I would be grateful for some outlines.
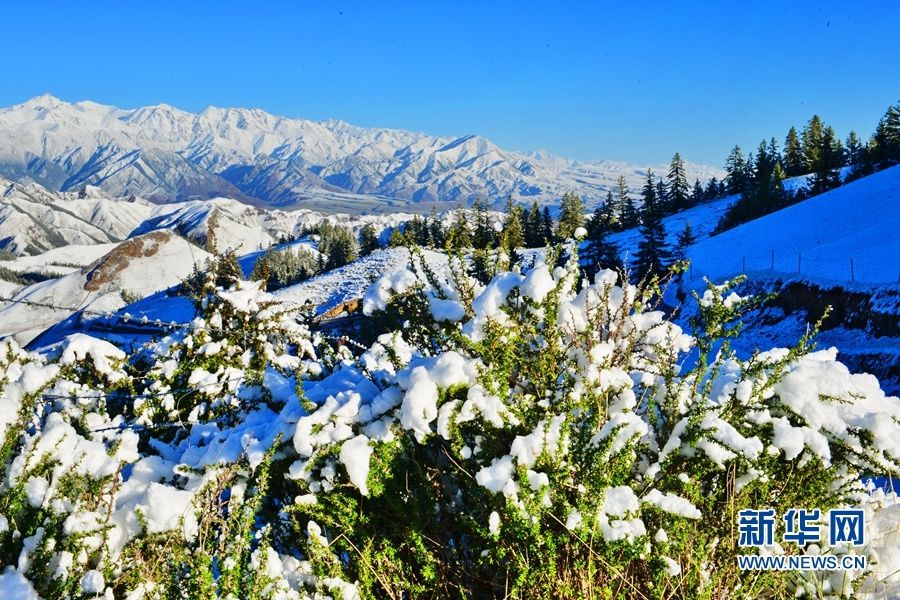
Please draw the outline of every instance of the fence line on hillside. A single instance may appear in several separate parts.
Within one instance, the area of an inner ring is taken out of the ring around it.
[[[790,253],[778,253],[773,249],[766,254],[743,254],[732,269],[724,268],[721,272],[731,275],[759,272],[768,272],[779,275],[800,275],[807,274],[837,280],[846,280],[849,275],[849,282],[881,283],[886,284],[894,282],[886,280],[876,282],[864,276],[860,279],[860,267],[864,267],[868,264],[851,255],[839,261],[815,258],[802,252]],[[708,276],[708,273],[698,273],[692,261],[689,267],[688,278],[692,280]],[[900,283],[900,264],[898,264],[896,283]]]

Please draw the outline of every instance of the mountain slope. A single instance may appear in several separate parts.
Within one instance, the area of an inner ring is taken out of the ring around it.
[[[705,275],[714,280],[745,272],[753,272],[797,275],[818,280],[852,281],[874,284],[896,283],[900,274],[900,177],[900,165],[860,179],[709,238],[703,239],[689,249],[688,256],[692,260],[695,276]]]
[[[282,208],[306,207],[324,209],[337,202],[342,210],[387,212],[412,204],[420,208],[470,202],[476,198],[499,201],[510,195],[519,200],[556,201],[563,192],[573,190],[582,194],[590,203],[600,200],[619,175],[624,175],[632,187],[639,187],[647,169],[614,162],[584,163],[570,161],[541,152],[523,153],[506,151],[476,134],[455,138],[431,136],[399,130],[363,128],[332,120],[319,122],[278,117],[257,109],[224,109],[210,107],[196,114],[163,105],[126,110],[90,102],[67,103],[47,94],[0,111],[0,175],[21,181],[30,179],[57,191],[79,190],[83,185],[95,185],[116,196],[134,194],[159,202],[220,196]],[[719,169],[688,164],[688,177],[704,179],[723,175]]]
[[[20,255],[40,255],[72,244],[79,245],[114,244],[130,237],[157,230],[171,230],[201,245],[206,245],[210,228],[214,231],[217,247],[221,250],[234,249],[244,253],[271,246],[276,240],[298,236],[307,228],[326,221],[347,227],[356,234],[367,223],[374,224],[377,233],[411,219],[413,215],[399,212],[382,215],[353,216],[346,214],[325,214],[304,209],[290,211],[264,210],[232,199],[216,198],[158,205],[139,198],[112,197],[98,188],[88,186],[82,193],[50,191],[35,183],[19,184],[0,177],[0,249]],[[37,265],[39,261],[21,261],[16,265],[6,265],[18,272]],[[51,264],[49,258],[41,264]]]
[[[177,236],[165,231],[157,231],[131,239],[117,246],[92,264],[61,277],[41,282],[18,290],[10,301],[0,302],[0,338],[10,335],[20,342],[27,342],[46,328],[76,312],[84,310],[89,314],[118,310],[134,299],[149,295],[177,284],[190,274],[195,264],[202,265],[210,255]]]

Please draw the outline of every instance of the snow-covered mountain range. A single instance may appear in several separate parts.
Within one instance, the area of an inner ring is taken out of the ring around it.
[[[306,227],[319,224],[324,220],[347,227],[357,234],[364,224],[370,223],[386,237],[385,231],[414,217],[409,213],[392,212],[388,214],[355,216],[339,213],[326,214],[305,209],[290,210],[264,210],[229,198],[216,198],[159,205],[140,198],[115,197],[89,185],[78,192],[54,192],[34,183],[21,184],[0,177],[0,250],[20,255],[33,255],[70,245],[89,245],[115,243],[150,231],[170,230],[200,245],[205,245],[210,228],[214,230],[218,249],[245,252],[268,247],[282,238],[298,237]]]
[[[392,212],[446,207],[480,198],[497,203],[511,195],[520,201],[556,202],[565,191],[579,192],[590,204],[601,199],[621,174],[634,190],[642,184],[648,168],[662,175],[667,166],[636,166],[613,161],[589,162],[572,161],[543,152],[507,152],[481,136],[439,137],[399,130],[356,127],[338,120],[316,121],[278,117],[257,109],[207,108],[196,115],[164,104],[127,110],[91,102],[69,103],[46,94],[0,111],[0,175],[21,182],[34,181],[54,191],[77,191],[86,185],[97,186],[112,196],[138,196],[159,203],[224,196],[271,208],[310,208],[332,212]],[[723,176],[719,168],[687,163],[689,180]]]

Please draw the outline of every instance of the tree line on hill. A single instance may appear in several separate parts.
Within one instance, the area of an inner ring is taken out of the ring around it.
[[[628,267],[635,278],[662,273],[685,255],[685,249],[696,240],[689,222],[679,234],[675,246],[670,247],[663,219],[667,216],[725,194],[724,184],[713,179],[704,186],[698,180],[693,187],[687,184],[683,160],[676,152],[665,178],[657,178],[649,171],[638,200],[634,198],[622,177],[592,213],[587,214],[584,202],[577,194],[570,192],[563,195],[556,220],[547,206],[517,204],[509,197],[502,213],[492,212],[484,201],[476,201],[470,209],[457,208],[446,226],[438,216],[422,217],[416,216],[403,227],[393,229],[388,246],[413,246],[471,252],[474,274],[485,281],[495,271],[497,262],[516,263],[518,249],[542,247],[574,237],[583,238],[581,258],[589,274],[601,268],[619,268],[623,266],[619,250],[608,237],[615,232],[637,227],[641,236],[637,251]]]
[[[785,138],[784,147],[781,151],[775,138],[761,141],[755,153],[744,154],[739,145],[734,147],[726,160],[725,188],[728,194],[738,195],[739,199],[725,212],[714,232],[721,232],[770,213],[809,197],[823,193],[844,183],[900,163],[900,103],[889,107],[878,123],[868,142],[863,142],[855,131],[850,132],[843,143],[832,128],[819,115],[813,115],[799,133],[796,127],[790,128]],[[807,184],[792,190],[786,189],[783,182],[787,178],[808,175]],[[842,178],[842,170],[846,166],[849,170]]]
[[[731,195],[739,196],[718,223],[714,232],[720,232],[884,168],[900,163],[900,103],[888,107],[869,140],[864,143],[853,130],[842,143],[832,127],[815,114],[798,133],[797,127],[789,128],[782,151],[774,138],[762,141],[755,152],[746,154],[736,145],[725,161],[726,177],[689,184],[682,155],[676,152],[664,177],[657,177],[649,170],[639,194],[629,189],[622,175],[593,212],[587,215],[585,204],[575,192],[563,194],[556,219],[548,206],[516,203],[509,197],[502,211],[492,211],[485,200],[476,200],[469,209],[459,207],[446,219],[436,214],[417,216],[392,230],[387,247],[414,246],[471,254],[474,274],[485,280],[500,267],[507,268],[517,260],[518,249],[543,247],[583,233],[582,258],[589,272],[602,268],[622,268],[620,252],[608,237],[616,232],[637,227],[640,236],[635,254],[629,259],[628,269],[635,278],[662,273],[685,256],[687,248],[697,240],[689,222],[678,234],[674,245],[669,243],[663,218],[709,201]],[[266,280],[270,290],[294,284],[318,273],[337,268],[382,248],[380,233],[371,223],[364,226],[357,237],[347,228],[327,222],[303,230],[302,234],[319,236],[317,252],[306,248],[271,249],[256,263],[253,278]],[[786,190],[784,179],[808,174],[807,185]],[[842,178],[841,168],[851,168]]]

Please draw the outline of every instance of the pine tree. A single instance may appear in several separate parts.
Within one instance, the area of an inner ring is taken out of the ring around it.
[[[642,191],[642,199],[641,222],[639,230],[641,236],[635,257],[634,274],[639,279],[652,274],[659,274],[665,271],[670,259],[666,233],[653,179],[652,173],[648,171],[647,180]]]
[[[443,224],[434,210],[433,209],[429,222],[429,237],[431,246],[435,248],[443,248],[446,243],[446,237],[447,233]]]
[[[678,235],[674,255],[677,260],[682,260],[686,258],[686,252],[687,248],[696,242],[696,237],[693,232],[690,222],[686,221],[684,227]]]
[[[789,178],[805,174],[806,172],[806,163],[801,142],[795,127],[791,127],[787,135],[785,142],[784,165],[785,172]]]
[[[662,178],[659,178],[656,183],[656,195],[657,203],[663,215],[667,215],[673,212],[669,197],[668,189]]]
[[[511,261],[516,253],[517,249],[525,245],[522,223],[522,208],[518,205],[514,203],[511,196],[509,196],[506,203],[501,242]]]
[[[361,230],[360,235],[359,250],[360,256],[365,256],[380,248],[379,240],[374,227],[372,224],[366,224]]]
[[[743,192],[745,187],[747,162],[740,147],[736,145],[732,150],[726,161],[726,184],[728,194],[739,194]]]
[[[821,168],[820,161],[820,155],[825,126],[821,118],[817,115],[813,115],[803,130],[802,135],[802,146],[805,165],[807,172],[816,172]]]
[[[851,130],[846,140],[845,146],[846,156],[846,162],[847,166],[857,166],[862,163],[864,156],[863,157],[864,148],[860,139],[855,131]]]
[[[611,190],[607,190],[607,195],[603,204],[604,210],[611,216],[615,223],[614,227],[617,226],[621,218],[622,212],[622,207],[618,205],[617,201]]]
[[[585,239],[585,247],[582,255],[588,266],[586,270],[588,277],[592,276],[600,268],[618,268],[619,264],[618,253],[614,244],[607,239],[611,232],[615,217],[604,206],[596,209],[586,223],[587,235]]]
[[[703,187],[698,177],[693,186],[691,193],[689,197],[688,202],[690,206],[694,206],[700,203],[704,200],[705,192]]]
[[[759,144],[756,156],[748,159],[747,164],[753,166],[753,172],[748,178],[738,201],[730,206],[720,220],[716,227],[717,232],[725,230],[747,221],[769,213],[782,207],[786,204],[786,196],[782,182],[783,178],[783,170],[777,155],[772,153],[772,145],[763,141]]]
[[[570,238],[574,235],[575,230],[584,225],[585,219],[585,209],[584,204],[578,195],[567,191],[563,196],[561,203],[560,218],[557,227],[556,235],[557,239],[562,240]]]
[[[550,212],[549,207],[545,206],[541,214],[540,232],[541,238],[545,243],[553,240],[553,220]]]
[[[712,200],[720,197],[721,193],[720,189],[720,185],[716,177],[712,177],[709,181],[706,188],[704,192],[704,198],[707,200]]]
[[[392,231],[388,242],[388,246],[392,248],[395,247],[402,247],[408,245],[406,237],[400,227],[395,227]]]
[[[270,276],[269,262],[264,254],[263,256],[259,257],[255,263],[249,279],[253,281],[262,281],[262,290],[265,291],[268,289],[268,285]]]
[[[620,229],[627,229],[637,226],[639,219],[639,213],[633,199],[628,195],[628,190],[624,176],[619,175],[616,186],[616,201],[620,209]]]
[[[839,169],[844,163],[844,156],[843,149],[831,126],[825,126],[819,141],[819,147],[816,153],[817,158],[816,167],[812,179],[811,192],[816,195],[839,186],[841,182]]]
[[[541,229],[541,210],[537,202],[533,202],[529,208],[527,208],[523,219],[523,225],[525,241],[526,246],[530,248],[541,247],[546,243],[542,236]]]
[[[473,204],[474,229],[473,236],[473,246],[477,249],[491,248],[496,246],[496,232],[494,229],[487,204],[481,200],[476,200]]]
[[[668,204],[671,212],[677,212],[688,207],[689,203],[690,190],[686,176],[684,162],[677,151],[672,159],[667,176],[668,184]]]
[[[773,136],[769,141],[767,149],[767,153],[772,164],[778,163],[783,165],[784,160],[778,148],[776,139]]]
[[[467,249],[472,247],[472,234],[467,214],[465,210],[460,207],[455,210],[453,214],[453,221],[449,228],[446,237],[446,245],[455,250],[460,250]]]
[[[874,169],[881,169],[900,162],[900,103],[889,107],[877,125],[870,142],[870,160]]]
[[[324,270],[331,270],[345,265],[354,261],[358,257],[359,249],[356,238],[348,228],[332,225],[326,222],[320,228],[320,238],[318,246],[318,250],[324,258]]]

